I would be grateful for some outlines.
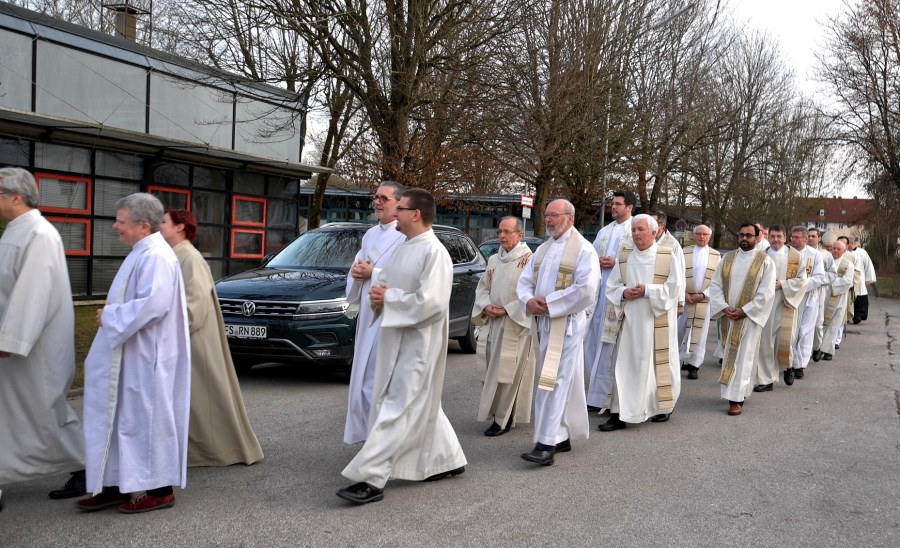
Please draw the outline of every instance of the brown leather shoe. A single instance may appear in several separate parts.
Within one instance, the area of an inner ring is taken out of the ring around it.
[[[108,507],[118,506],[131,500],[128,495],[120,493],[117,488],[105,488],[100,494],[76,501],[76,507],[83,512],[91,512],[101,510]]]
[[[131,514],[132,513],[142,513],[160,509],[168,508],[174,506],[175,502],[175,497],[174,493],[162,496],[155,496],[144,493],[126,502],[120,504],[118,508],[121,513]]]
[[[742,414],[742,409],[741,405],[737,402],[731,402],[727,413],[730,416],[736,416]]]

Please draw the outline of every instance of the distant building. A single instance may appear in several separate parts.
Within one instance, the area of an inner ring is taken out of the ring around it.
[[[868,229],[872,224],[876,206],[875,200],[869,199],[831,197],[829,198],[812,198],[798,199],[796,208],[797,213],[806,225],[811,228],[815,227],[823,231],[830,230],[838,235],[857,236],[864,242],[868,236]]]

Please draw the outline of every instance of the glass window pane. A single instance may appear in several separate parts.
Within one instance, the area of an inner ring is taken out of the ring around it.
[[[150,179],[153,184],[161,184],[169,186],[187,186],[189,181],[189,167],[183,164],[169,163],[158,163],[151,167]]]
[[[295,238],[297,234],[297,230],[275,230],[269,229],[267,232],[265,254],[272,254],[280,251]]]
[[[363,230],[339,230],[333,231],[326,230],[305,233],[295,240],[273,259],[269,266],[289,268],[330,268],[349,269],[356,254],[361,244]]]
[[[93,223],[93,227],[92,246],[94,255],[122,256],[123,257],[130,252],[131,247],[121,243],[117,232],[112,228],[113,224],[113,220],[95,219]],[[96,268],[94,272],[96,278]]]
[[[264,195],[264,185],[265,181],[264,176],[260,174],[237,171],[234,174],[233,190],[237,193],[260,195]]]
[[[46,170],[51,170],[62,171],[80,175],[90,175],[90,150],[45,143],[35,143],[35,168],[37,171]]]
[[[115,181],[111,181],[99,179],[95,180],[94,191],[94,215],[115,217],[116,212],[115,204],[118,200],[133,193],[141,192],[139,183],[132,183]]]
[[[166,190],[158,188],[153,188],[151,193],[161,201],[165,209],[187,209],[189,195],[185,192],[166,191]]]
[[[26,167],[29,165],[30,151],[30,142],[25,140],[17,139],[0,139],[0,165],[7,166],[13,166]]]
[[[224,170],[198,166],[193,167],[193,186],[195,187],[222,190],[226,190],[226,173]]]
[[[114,278],[124,259],[107,259],[95,258],[92,263],[93,265],[93,273],[91,287],[91,294],[96,295],[102,295],[107,294]]]
[[[53,175],[42,175],[39,182],[40,190],[40,206],[79,210],[91,210],[88,201],[88,186],[91,182],[70,180],[63,178],[58,178]]]
[[[144,176],[144,168],[143,159],[137,155],[129,154],[98,151],[96,155],[95,164],[95,170],[97,175],[120,178],[135,180],[141,180]]]
[[[268,195],[273,197],[296,198],[298,194],[299,184],[297,179],[290,179],[270,177],[269,182],[269,190]]]
[[[296,228],[298,220],[298,210],[297,203],[281,200],[269,199],[267,205],[267,226],[272,227],[286,229],[292,229]]]
[[[87,278],[88,264],[88,257],[67,257],[66,260],[73,296],[80,296],[88,294]]]
[[[245,200],[238,198],[235,202],[234,223],[264,223],[264,214],[265,204],[264,202]]]
[[[224,246],[224,228],[218,227],[199,225],[197,236],[193,243],[194,247],[205,257],[225,257]]]
[[[194,190],[191,195],[192,199],[192,212],[196,217],[199,223],[208,223],[223,224],[227,223],[225,208],[226,199],[224,194]]]
[[[263,245],[264,233],[244,231],[236,229],[232,231],[232,240],[233,252],[232,256],[237,255],[257,255],[261,257],[265,254],[263,252],[264,248]]]
[[[87,247],[86,244],[88,225],[80,222],[68,222],[50,221],[52,225],[56,228],[59,233],[64,245],[65,251],[85,251]]]

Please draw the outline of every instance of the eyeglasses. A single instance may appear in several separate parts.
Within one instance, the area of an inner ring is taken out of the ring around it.
[[[746,239],[754,239],[757,237],[756,234],[752,233],[739,233],[739,238]]]
[[[548,218],[556,219],[562,216],[569,215],[575,215],[571,213],[545,213],[543,217]]]
[[[499,235],[509,235],[518,233],[520,231],[512,230],[498,230],[497,233]]]
[[[372,197],[372,201],[375,202],[381,203],[385,203],[391,199],[391,197],[390,196],[377,194]]]

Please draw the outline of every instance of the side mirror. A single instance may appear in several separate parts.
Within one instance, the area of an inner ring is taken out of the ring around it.
[[[274,253],[272,254],[268,254],[264,256],[260,263],[261,268],[265,266],[274,258],[275,254]]]

